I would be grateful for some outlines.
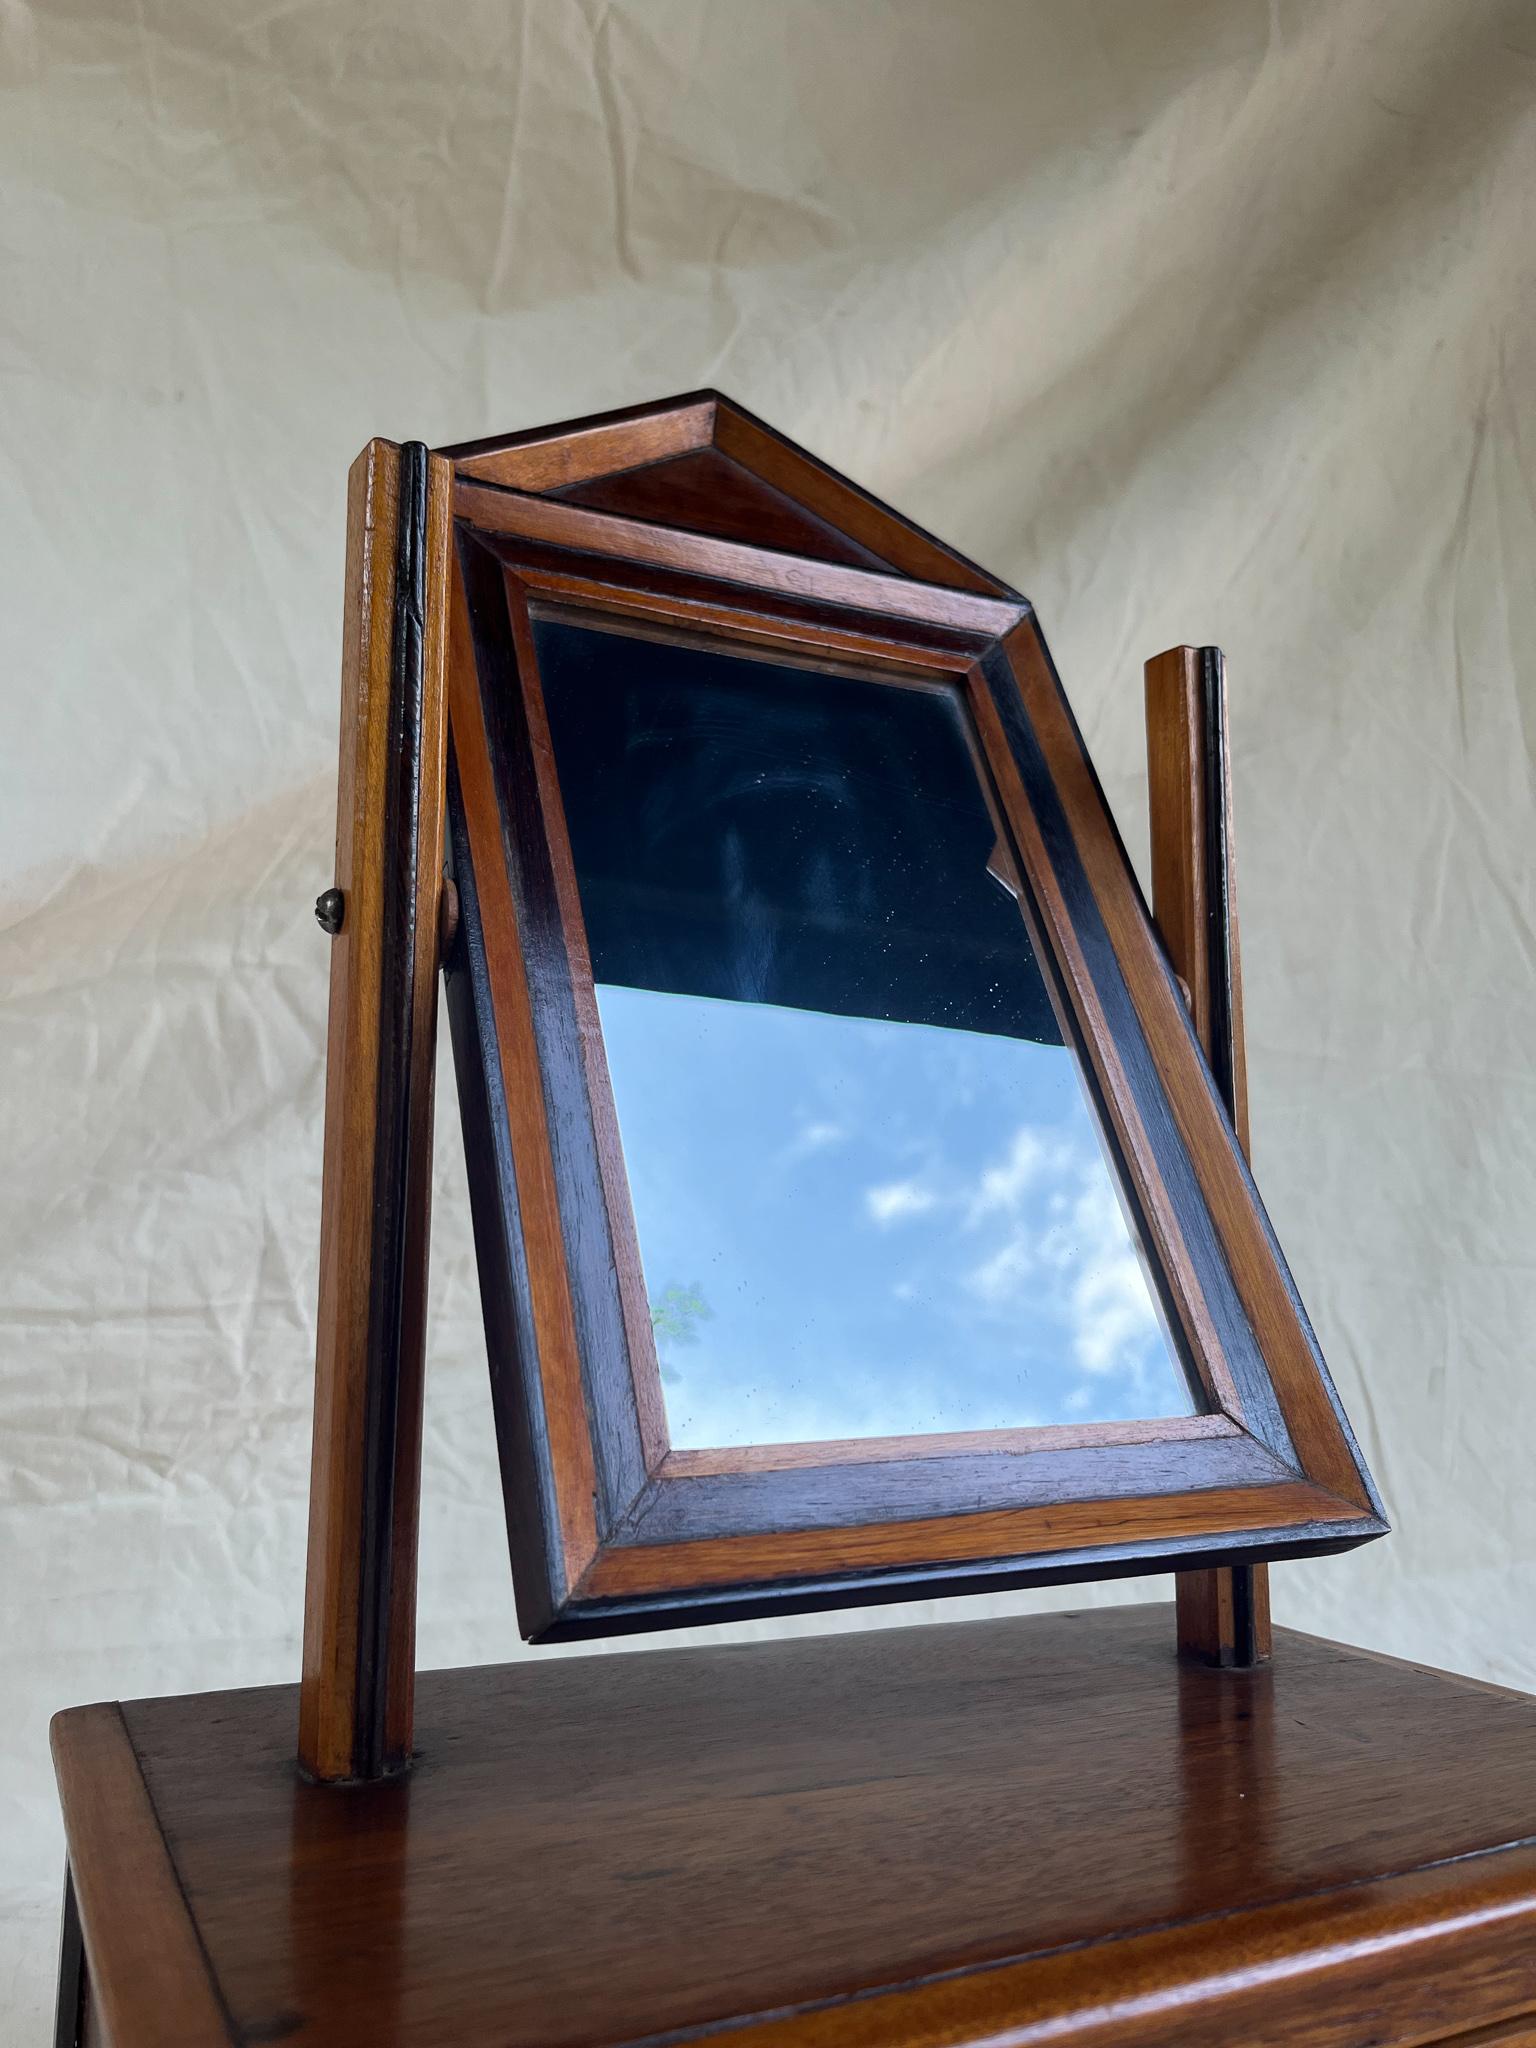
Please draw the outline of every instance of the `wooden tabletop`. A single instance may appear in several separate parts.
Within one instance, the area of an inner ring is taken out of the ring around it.
[[[546,1658],[421,1677],[417,1765],[405,1780],[365,1789],[315,1788],[295,1776],[296,1687],[77,1709],[55,1723],[56,1752],[95,1996],[115,2048],[225,2041],[353,2048],[637,2042],[752,2017],[751,2046],[908,2042],[1368,2043],[1536,2039],[1536,2027],[1511,2016],[1536,2009],[1536,1700],[1281,1631],[1272,1667],[1245,1674],[1179,1666],[1170,1609],[1139,1607],[721,1647]]]

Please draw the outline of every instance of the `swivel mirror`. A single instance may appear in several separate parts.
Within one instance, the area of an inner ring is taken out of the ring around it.
[[[943,1590],[1342,1546],[1381,1531],[1380,1514],[1026,601],[868,500],[721,398],[457,454],[455,608],[448,655],[450,840],[462,914],[449,980],[519,1611],[537,1638]]]

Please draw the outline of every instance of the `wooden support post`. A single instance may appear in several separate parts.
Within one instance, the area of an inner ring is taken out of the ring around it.
[[[350,474],[335,886],[316,907],[332,936],[314,1435],[299,1748],[302,1768],[319,1781],[369,1780],[410,1762],[414,1676],[416,1567],[445,762],[445,661],[452,466],[422,446],[372,441]]]
[[[1154,915],[1175,971],[1185,984],[1195,1027],[1245,1153],[1250,1151],[1238,935],[1234,885],[1225,667],[1220,649],[1182,646],[1164,652],[1145,664],[1146,721]],[[1271,1641],[1267,1566],[1261,1564],[1176,1573],[1178,1645],[1181,1656],[1221,1666],[1248,1666],[1269,1658]]]

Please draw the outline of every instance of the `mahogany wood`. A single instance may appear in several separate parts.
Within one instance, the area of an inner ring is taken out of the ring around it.
[[[948,1455],[1079,1450],[1112,1444],[1139,1445],[1154,1442],[1238,1437],[1242,1433],[1229,1417],[1219,1414],[1202,1414],[1153,1420],[1061,1424],[893,1437],[745,1445],[722,1448],[668,1449],[665,1455],[669,1474],[698,1477],[832,1463],[883,1462],[919,1457],[937,1449]]]
[[[315,1416],[300,1742],[302,1762],[319,1779],[367,1777],[401,1766],[410,1758],[422,1379],[428,1239],[445,734],[443,675],[451,467],[420,446],[372,441],[350,472],[335,886],[343,893],[343,921],[332,947]]]
[[[1258,1338],[1284,1425],[1295,1441],[1312,1441],[1321,1457],[1315,1474],[1350,1497],[1373,1498],[1354,1444],[1325,1373],[1316,1370],[1315,1342],[1282,1263],[1264,1255],[1261,1237],[1246,1237],[1232,1245],[1232,1277],[1244,1319]],[[1160,950],[1161,972],[1135,975],[1134,996],[1155,1071],[1165,1077],[1167,1104],[1191,1151],[1203,1202],[1186,1212],[1198,1229],[1201,1207],[1221,1231],[1224,1218],[1256,1201],[1252,1180],[1207,1065],[1179,1054],[1192,1038],[1189,1014]],[[1107,908],[1107,934],[1116,949],[1135,951],[1139,968],[1146,915],[1070,711],[1037,632],[1019,630],[1024,701],[1054,775],[1086,808],[1092,791],[1091,829],[1079,834],[1082,860]],[[1244,1402],[1259,1390],[1256,1385],[1239,1391]]]
[[[918,580],[991,595],[1014,595],[1004,582],[816,458],[744,408],[718,394],[715,439],[723,452],[770,484],[789,493],[840,532],[864,544],[901,573]]]
[[[881,618],[950,626],[989,638],[1005,632],[1028,611],[1022,600],[965,592],[884,572],[787,553],[765,544],[750,544],[483,484],[459,482],[454,491],[454,515],[481,533],[548,542],[762,590],[775,590],[831,604],[852,605]]]
[[[1229,734],[1224,660],[1219,649],[1179,646],[1152,658],[1145,667],[1146,723],[1154,915],[1170,959],[1189,990],[1192,1018],[1246,1155],[1250,1151],[1240,955],[1232,842]]]
[[[294,1692],[281,1688],[81,1710],[62,1718],[56,1738],[92,1969],[117,2048],[285,2042],[296,2048],[434,2048],[481,2039],[538,2048],[732,2037],[762,2048],[959,2048],[981,2042],[1107,2048],[1377,2048],[1528,2037],[1536,2027],[1536,1701],[1283,1631],[1274,1664],[1218,1674],[1174,1659],[1169,1609],[1156,1606],[607,1657],[539,1658],[420,1679],[418,1768],[407,1778],[341,1790],[297,1782],[288,1759]],[[115,1749],[87,1764],[84,1744],[106,1725]]]
[[[655,403],[444,449],[459,478],[505,485],[525,492],[558,493],[578,501],[825,560],[887,567],[919,580],[992,595],[1011,595],[1004,584],[717,391],[703,390]]]
[[[52,1744],[68,1849],[72,1891],[85,1946],[92,2003],[105,2036],[117,2048],[173,2048],[173,2044],[224,2040],[224,2013],[119,1706],[110,1704],[74,1710],[54,1718]],[[290,1715],[285,1749],[292,1749]]]
[[[450,648],[449,692],[453,741],[452,850],[461,910],[461,938],[447,982],[502,1470],[514,1554],[529,1561],[514,1582],[524,1634],[541,1634],[597,1552],[600,1501],[599,1469],[584,1400],[580,1336],[559,1205],[556,1146],[569,1119],[548,1120],[545,1089],[531,1084],[545,1058],[524,951],[529,916],[527,864],[532,861],[542,923],[555,917],[544,851],[529,830],[526,802],[505,817],[492,763],[499,758],[507,768],[506,795],[527,794],[532,772],[523,702],[517,689],[503,578],[481,550],[461,545]],[[510,858],[471,859],[465,819],[474,815]],[[560,1049],[568,1078],[576,1055],[568,1037]]]
[[[1268,1566],[1235,1564],[1203,1570],[1176,1571],[1175,1578],[1178,1646],[1182,1655],[1218,1667],[1241,1667],[1264,1661],[1273,1653]]]
[[[1146,721],[1154,915],[1172,964],[1187,991],[1192,1019],[1246,1157],[1250,1154],[1240,962],[1232,846],[1228,721],[1224,661],[1219,649],[1180,646],[1151,659],[1145,669]],[[1238,1565],[1176,1575],[1179,1646],[1183,1654],[1217,1665],[1251,1664],[1271,1654],[1269,1584],[1266,1566]]]
[[[455,494],[464,600],[450,688],[457,778],[453,834],[466,937],[450,986],[521,1619],[539,1639],[969,1588],[1294,1554],[1378,1535],[1385,1525],[1266,1223],[1028,605],[1012,596],[934,586],[508,488],[460,481]],[[575,879],[547,743],[531,615],[543,607],[781,651],[948,679],[970,708],[1038,955],[1054,978],[1062,1027],[1077,1045],[1169,1292],[1169,1319],[1205,1372],[1208,1402],[1234,1429],[1215,1437],[1150,1423],[1137,1441],[1090,1429],[1079,1444],[945,1441],[844,1455],[835,1443],[776,1457],[724,1453],[676,1461],[667,1449]]]
[[[718,394],[700,391],[670,399],[521,432],[452,445],[440,451],[460,477],[479,479],[527,491],[552,492],[710,447],[713,440]]]
[[[748,531],[756,533],[763,545],[801,556],[875,569],[887,566],[876,553],[848,537],[722,451],[717,443],[632,470],[565,487],[560,495],[575,504],[645,520],[658,519],[702,533],[731,538]]]

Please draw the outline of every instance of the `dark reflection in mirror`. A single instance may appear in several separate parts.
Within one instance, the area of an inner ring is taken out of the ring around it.
[[[946,684],[869,679],[546,618],[534,633],[589,944],[673,1443],[685,1449],[1189,1414],[1193,1407],[1102,1150],[1074,1053],[1066,1047],[1016,898],[1017,880],[981,779],[960,701]]]

